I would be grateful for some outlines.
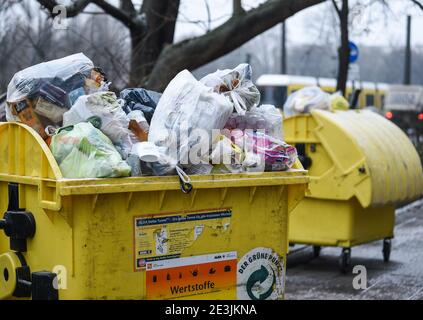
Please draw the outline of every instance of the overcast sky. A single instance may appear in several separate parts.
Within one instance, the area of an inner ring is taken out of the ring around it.
[[[423,46],[423,12],[409,0],[384,0],[390,5],[390,10],[383,9],[381,5],[377,4],[368,9],[360,11],[355,10],[350,14],[360,18],[354,20],[350,38],[360,45],[374,45],[390,47],[395,46],[404,46],[406,29],[406,15],[410,14],[413,18],[412,27],[412,46]],[[212,29],[226,21],[232,14],[232,1],[226,0],[181,0],[180,11],[176,28],[176,41],[205,33],[208,26],[208,16],[207,3],[209,8]],[[315,44],[322,40],[321,29],[334,35],[332,30],[339,30],[333,26],[335,19],[333,6],[330,1],[326,2],[302,11],[287,20],[288,44]],[[247,10],[257,6],[267,0],[242,0],[243,7]],[[355,9],[360,8],[357,3],[377,2],[373,0],[350,0],[350,7]],[[138,8],[143,0],[132,0]],[[72,0],[62,0],[59,2],[67,4]],[[276,26],[273,31],[280,32],[280,26]],[[118,0],[107,0],[111,3],[118,4]],[[100,10],[96,6],[91,5],[90,9]],[[35,4],[36,0],[30,0]],[[365,32],[366,27],[370,30]]]
[[[406,21],[406,15],[410,13],[413,17],[412,30],[412,45],[423,45],[423,12],[419,8],[412,4],[410,0],[386,0],[392,10],[385,10],[379,5],[375,5],[369,10],[365,10],[360,14],[356,15],[362,18],[354,20],[355,31],[350,38],[361,45],[401,46],[405,44]],[[330,20],[333,16],[332,6],[330,1],[305,10],[292,17],[287,21],[288,37],[288,42],[292,44],[309,43],[318,41],[318,31],[323,20],[330,25]],[[176,39],[186,38],[193,35],[199,35],[205,32],[206,24],[202,23],[194,25],[187,22],[190,20],[196,20],[207,21],[207,12],[205,0],[182,0],[179,21],[176,32]],[[225,0],[209,0],[210,14],[212,21],[212,28],[224,22],[230,16],[232,9],[231,1]],[[243,6],[247,9],[258,5],[265,0],[243,0]],[[370,28],[369,32],[364,32],[365,27]],[[352,4],[357,0],[351,0]],[[367,2],[363,0],[360,2]]]

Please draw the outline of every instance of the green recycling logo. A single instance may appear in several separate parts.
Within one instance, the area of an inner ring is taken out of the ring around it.
[[[283,260],[276,252],[269,248],[255,248],[243,256],[238,262],[237,279],[237,298],[244,300],[255,300],[278,299],[282,298],[284,291],[284,269]]]

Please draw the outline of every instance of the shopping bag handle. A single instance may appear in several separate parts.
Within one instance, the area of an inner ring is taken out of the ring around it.
[[[187,194],[191,192],[193,188],[190,177],[183,171],[183,169],[178,166],[176,166],[176,170],[179,177],[180,184],[182,192]]]

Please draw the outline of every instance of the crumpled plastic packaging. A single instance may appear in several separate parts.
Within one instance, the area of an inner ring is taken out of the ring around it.
[[[246,131],[244,137],[244,149],[246,154],[251,153],[260,156],[263,161],[264,159],[264,165],[265,171],[286,171],[292,167],[297,159],[298,158],[296,148],[288,144],[281,140],[276,139],[261,132]],[[258,163],[258,165],[262,165],[262,163]]]
[[[143,142],[148,140],[149,126],[149,125],[142,111],[138,110],[133,110],[135,111],[132,111],[127,114],[127,118],[129,119],[129,128],[139,141]]]
[[[124,90],[120,92],[120,98],[124,100],[123,110],[128,114],[129,112],[138,110],[142,111],[146,120],[150,124],[153,115],[162,94],[154,91],[143,89],[145,88],[129,88]]]
[[[142,172],[147,174],[160,176],[165,175],[170,175],[175,173],[175,168],[177,164],[176,160],[168,155],[159,147],[153,143],[147,141],[139,142],[134,144],[132,149],[130,153],[136,155],[141,162],[141,166]]]
[[[303,113],[309,113],[312,109],[330,110],[331,102],[330,95],[318,87],[314,86],[309,86],[311,87],[306,87],[299,90],[290,95],[285,103],[283,108],[285,117],[287,117]]]
[[[349,109],[350,107],[348,100],[344,97],[340,91],[339,91],[330,95],[331,110],[342,110],[344,111]]]
[[[52,138],[50,148],[61,170],[62,174],[65,178],[96,178],[119,177],[125,177],[130,175],[131,169],[127,163],[123,160],[113,145],[110,139],[90,123],[79,123],[73,126],[65,127],[58,129],[56,134]]]
[[[105,135],[109,137],[114,144],[121,149],[122,149],[124,158],[130,153],[133,143],[137,141],[136,137],[132,134],[131,130],[128,129],[130,120],[122,109],[114,92],[98,92],[90,95],[85,95],[78,98],[72,108],[63,115],[63,125],[65,126],[74,125],[81,122],[89,121],[97,128],[101,130]]]
[[[200,82],[209,87],[213,88],[214,92],[221,94],[227,98],[233,105],[236,111],[237,112],[242,115],[247,111],[259,104],[260,100],[260,92],[254,84],[252,80],[252,69],[250,65],[245,63],[238,65],[234,70],[227,69],[223,70],[219,70],[202,78]]]
[[[243,169],[242,166],[245,156],[244,150],[234,143],[229,138],[224,135],[220,135],[213,141],[212,150],[210,157],[211,162],[215,165],[212,171],[214,173],[237,173],[242,172]]]
[[[206,141],[210,147],[212,140],[212,129],[222,129],[227,121],[233,110],[233,106],[226,98],[219,94],[213,92],[212,88],[207,87],[195,79],[193,75],[188,71],[184,70],[177,75],[169,84],[160,99],[152,119],[149,132],[148,141],[159,147],[161,152],[177,160],[177,163],[184,165],[197,164],[192,162],[189,156],[191,147],[199,144],[201,139],[200,135],[204,133]],[[209,147],[205,152],[200,150],[197,155],[199,160],[208,155]]]
[[[98,68],[94,67],[93,62],[82,53],[78,53],[63,58],[42,63],[32,66],[16,73],[10,82],[7,89],[7,98],[6,117],[8,121],[16,121],[25,123],[34,129],[45,139],[48,139],[44,129],[51,124],[57,127],[62,126],[62,116],[69,109],[79,96],[99,91],[108,90],[108,84],[103,72]]]
[[[144,172],[148,175],[160,176],[171,175],[175,175],[176,173],[175,169],[177,165],[174,159],[164,154],[162,154],[159,160],[155,162],[149,162],[141,161],[141,166],[143,174]]]
[[[243,115],[237,113],[233,113],[230,117],[228,121],[225,125],[225,129],[231,130],[238,129],[243,131],[247,129],[254,130],[264,130],[266,134],[273,137],[278,139],[283,140],[282,120],[282,116],[278,109],[272,105],[262,105],[258,107],[254,107]]]

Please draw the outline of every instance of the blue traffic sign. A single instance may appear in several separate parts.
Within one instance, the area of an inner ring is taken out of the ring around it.
[[[350,63],[355,63],[358,59],[359,55],[359,51],[358,47],[354,42],[350,41],[349,44],[350,53],[349,60]]]

